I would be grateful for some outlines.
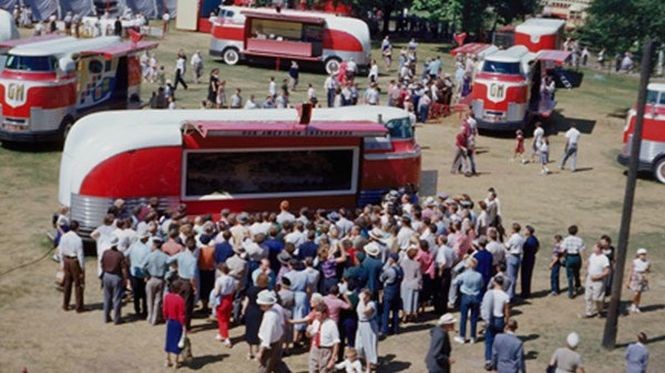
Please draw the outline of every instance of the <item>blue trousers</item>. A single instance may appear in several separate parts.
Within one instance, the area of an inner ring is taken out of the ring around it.
[[[399,330],[399,313],[401,306],[401,298],[399,294],[399,285],[388,285],[384,290],[383,304],[381,322],[381,334],[397,334]]]
[[[566,271],[568,287],[568,295],[571,299],[576,293],[576,288],[581,287],[580,276],[581,259],[579,255],[567,255],[565,263],[566,267]]]
[[[470,334],[471,338],[476,338],[477,323],[479,317],[480,309],[480,303],[477,296],[462,294],[460,309],[461,314],[460,319],[460,335],[462,338],[466,338],[466,326],[470,311]]]
[[[508,294],[511,300],[515,297],[515,288],[520,266],[521,262],[521,258],[516,255],[509,254],[507,258],[507,269],[506,273],[507,277],[512,281],[508,290]]]
[[[492,317],[490,322],[487,326],[485,333],[485,338],[484,342],[485,348],[485,361],[492,361],[492,350],[494,339],[497,334],[503,333],[505,325],[504,318]]]
[[[559,280],[559,276],[561,264],[557,262],[552,266],[550,276],[551,292],[554,293],[558,294],[560,291]]]
[[[327,101],[328,107],[332,107],[334,106],[334,102],[335,94],[336,94],[335,89],[328,89],[326,93],[327,95]]]

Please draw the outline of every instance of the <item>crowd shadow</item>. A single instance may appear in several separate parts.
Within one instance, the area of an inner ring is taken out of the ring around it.
[[[184,365],[193,370],[199,370],[207,365],[222,361],[224,359],[230,356],[229,354],[208,354],[210,355],[196,356],[191,360]]]
[[[377,372],[393,372],[408,371],[411,366],[410,362],[394,360],[397,356],[393,354],[389,354],[384,357],[380,366],[378,367]]]

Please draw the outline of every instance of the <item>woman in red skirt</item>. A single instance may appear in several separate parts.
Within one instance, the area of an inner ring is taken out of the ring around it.
[[[219,333],[216,337],[217,340],[222,341],[227,348],[231,348],[232,344],[230,340],[228,331],[233,304],[234,296],[238,286],[238,281],[229,275],[229,269],[227,265],[222,263],[217,267],[222,274],[217,279],[215,283],[215,287],[212,295],[218,299],[218,304],[216,310],[216,314],[218,323]]]
[[[181,351],[179,344],[184,332],[185,318],[185,303],[184,298],[180,295],[181,287],[180,281],[174,281],[164,299],[163,304],[163,316],[166,321],[166,336],[165,351],[167,355],[166,366],[169,367],[173,366],[171,359],[171,354],[175,354],[175,363],[177,368],[180,364],[179,360]]]

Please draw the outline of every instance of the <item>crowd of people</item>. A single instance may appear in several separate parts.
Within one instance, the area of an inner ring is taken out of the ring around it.
[[[458,321],[451,311],[459,310],[459,331],[451,338],[460,345],[484,340],[485,368],[502,372],[524,372],[524,343],[515,337],[517,322],[512,316],[512,307],[534,296],[531,285],[537,257],[542,245],[533,226],[513,223],[505,230],[497,190],[490,188],[485,199],[474,201],[467,195],[450,196],[444,193],[422,199],[411,190],[392,191],[378,204],[356,209],[316,210],[302,208],[294,214],[288,201],[281,201],[278,212],[233,213],[225,209],[217,216],[189,216],[185,205],[162,211],[157,197],[131,208],[118,199],[109,210],[102,224],[91,233],[97,248],[96,274],[100,279],[104,295],[103,320],[117,324],[130,320],[122,317],[123,302],[131,298],[135,317],[155,325],[166,322],[166,365],[181,365],[195,312],[216,318],[218,327],[215,339],[226,348],[234,347],[228,329],[243,324],[248,359],[256,361],[260,372],[288,371],[282,356],[308,351],[309,372],[326,372],[341,368],[348,372],[375,371],[380,365],[378,346],[385,337],[400,334],[402,324],[423,322],[429,313],[439,318],[431,332],[431,344],[425,360],[429,372],[449,372],[452,360],[450,338]],[[586,245],[573,224],[565,238],[556,235],[548,252],[552,296],[560,295],[559,272],[565,267],[569,298],[584,293],[585,307],[584,318],[600,316],[612,282],[615,251],[608,236],[601,237],[585,260]],[[86,265],[77,221],[70,221],[64,209],[54,221],[59,230],[56,240],[64,285],[63,309],[69,311],[72,285],[75,289],[76,311],[84,311],[83,286]],[[630,312],[639,313],[640,295],[648,289],[649,264],[646,249],[639,249],[627,285],[635,293]],[[570,334],[566,348],[555,351],[551,363],[556,372],[581,372],[582,360],[575,351],[580,337]],[[642,334],[637,345],[630,345],[626,357],[634,372],[645,372],[648,357]]]

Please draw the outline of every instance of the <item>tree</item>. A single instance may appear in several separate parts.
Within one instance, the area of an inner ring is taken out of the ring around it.
[[[586,23],[580,30],[580,38],[583,43],[598,49],[605,48],[609,51],[621,53],[630,50],[639,49],[641,44],[647,36],[662,39],[663,30],[665,30],[665,3],[661,0],[594,0],[588,9]]]
[[[388,33],[391,16],[394,11],[402,11],[400,10],[410,2],[406,0],[349,0],[349,4],[355,9],[363,14],[367,14],[368,11],[372,11],[375,9],[381,10],[383,14],[383,25],[382,27],[383,33]]]

